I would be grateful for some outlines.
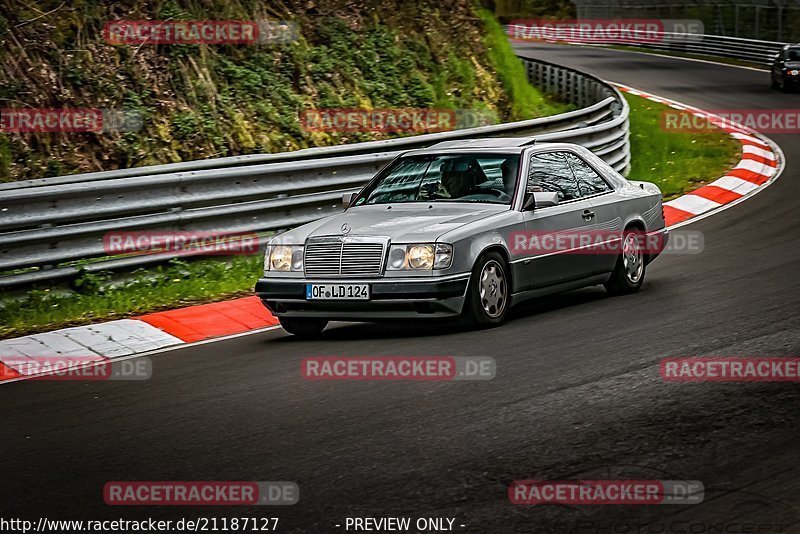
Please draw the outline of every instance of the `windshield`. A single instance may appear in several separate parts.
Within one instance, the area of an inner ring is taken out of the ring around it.
[[[510,205],[516,187],[520,156],[516,154],[450,154],[446,155],[423,155],[403,157],[396,161],[360,194],[353,205],[419,202],[441,202],[448,201],[486,203]]]
[[[800,48],[791,48],[787,50],[787,61],[798,62],[800,62]]]

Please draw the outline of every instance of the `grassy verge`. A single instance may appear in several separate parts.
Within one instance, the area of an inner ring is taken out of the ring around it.
[[[109,276],[87,275],[75,281],[70,290],[33,290],[17,299],[5,298],[0,302],[0,337],[12,337],[69,326],[138,315],[148,312],[250,295],[262,268],[262,258],[258,256],[240,256],[229,260],[207,259],[188,262],[175,260],[168,265],[135,272],[118,281]],[[660,126],[661,113],[668,107],[639,97],[626,95],[632,109],[631,122],[631,144],[633,160],[630,178],[657,183],[668,198],[690,190],[725,173],[738,160],[740,145],[724,133],[694,134],[665,132]]]
[[[134,316],[150,312],[252,295],[252,290],[262,270],[263,260],[261,255],[236,257],[225,259],[213,258],[190,261],[173,260],[168,264],[148,269],[140,269],[115,280],[109,275],[87,274],[74,281],[68,289],[32,290],[16,298],[4,297],[0,303],[0,339],[71,326]]]
[[[673,108],[639,97],[626,94],[625,96],[631,107],[631,138],[632,164],[628,179],[654,182],[660,187],[665,199],[670,199],[697,188],[720,177],[740,160],[741,144],[722,131],[710,133],[687,133],[667,131],[662,128],[662,113]]]

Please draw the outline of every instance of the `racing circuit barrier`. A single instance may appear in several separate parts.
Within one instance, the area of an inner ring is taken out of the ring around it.
[[[660,32],[637,30],[627,30],[624,34],[614,35],[609,31],[600,36],[589,33],[581,35],[579,31],[559,31],[555,28],[551,31],[544,27],[531,26],[524,24],[512,24],[504,26],[508,35],[514,41],[531,41],[564,42],[572,44],[597,45],[621,45],[686,54],[686,53],[741,60],[769,66],[777,53],[788,43],[703,34]],[[540,35],[546,38],[539,39]]]
[[[531,83],[576,106],[576,110],[543,118],[393,139],[280,153],[232,157],[58,177],[0,184],[0,288],[70,279],[82,273],[95,273],[156,263],[193,254],[166,252],[109,256],[103,238],[109,232],[199,232],[212,235],[257,233],[262,246],[274,232],[312,221],[340,211],[342,193],[357,191],[382,167],[403,151],[426,147],[442,141],[497,136],[534,136],[541,142],[574,142],[590,149],[620,172],[627,172],[630,162],[629,139],[629,106],[618,90],[596,77],[550,63],[523,59]]]

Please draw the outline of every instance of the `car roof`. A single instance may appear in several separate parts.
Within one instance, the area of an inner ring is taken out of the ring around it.
[[[495,138],[489,138],[467,139],[444,141],[428,147],[428,149],[437,150],[455,148],[480,148],[484,149],[489,148],[518,148],[533,145],[536,139],[532,137],[497,137]]]
[[[442,142],[423,149],[418,149],[407,152],[403,155],[445,154],[458,153],[480,153],[521,154],[526,150],[533,147],[542,148],[563,148],[569,145],[562,143],[535,143],[534,138],[526,137],[518,138],[491,138],[458,140]]]

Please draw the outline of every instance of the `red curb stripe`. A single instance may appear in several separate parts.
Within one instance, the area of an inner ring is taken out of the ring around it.
[[[744,153],[742,159],[745,160],[755,161],[774,168],[777,167],[777,162],[762,156],[750,153]]]
[[[718,203],[725,204],[741,198],[744,195],[713,185],[707,185],[691,192],[693,194]]]
[[[17,378],[21,375],[17,371],[10,367],[9,367],[2,363],[0,363],[0,382]]]
[[[739,178],[757,185],[761,185],[768,181],[769,177],[763,174],[758,173],[745,169],[737,168],[730,171],[727,176]]]
[[[695,216],[694,214],[681,210],[665,204],[663,208],[666,221],[666,226],[671,226],[678,223],[689,219]]]
[[[254,296],[223,302],[201,305],[145,315],[137,318],[162,330],[186,342],[193,342],[216,337],[235,334],[278,324],[278,320],[263,306],[258,297]]]
[[[741,144],[745,145],[754,146],[758,148],[772,152],[771,148],[766,144],[757,141],[746,139],[737,139],[739,140]]]
[[[687,193],[721,204],[726,204],[737,200],[743,197],[743,194],[721,187],[713,185],[708,185]]]

